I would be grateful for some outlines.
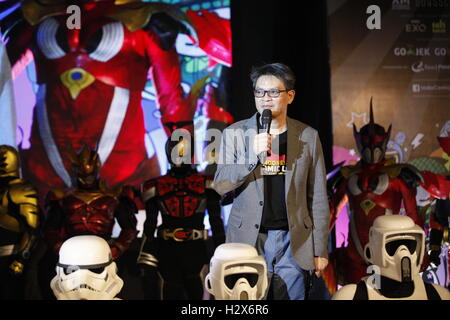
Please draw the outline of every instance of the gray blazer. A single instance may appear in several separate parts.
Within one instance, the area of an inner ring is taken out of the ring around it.
[[[297,263],[305,270],[314,270],[314,256],[327,258],[328,231],[329,223],[329,210],[326,187],[326,173],[321,144],[316,130],[298,121],[287,117],[287,124],[288,135],[287,142],[287,169],[285,183],[285,197],[290,235],[292,253]],[[251,118],[237,122],[225,129],[222,136],[218,165],[215,175],[214,188],[221,196],[233,191],[234,195],[234,200],[228,221],[226,242],[234,242],[245,243],[255,246],[260,226],[264,201],[264,179],[260,172],[261,164],[252,149],[254,136],[257,132],[257,120],[256,114]]]

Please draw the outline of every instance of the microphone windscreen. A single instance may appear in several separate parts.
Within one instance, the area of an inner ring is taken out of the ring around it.
[[[272,111],[269,109],[264,109],[261,115],[261,121],[262,127],[263,129],[267,129],[269,126],[271,122],[272,118]]]

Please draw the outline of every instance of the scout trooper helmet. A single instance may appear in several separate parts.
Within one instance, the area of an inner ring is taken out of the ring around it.
[[[413,281],[415,277],[419,276],[420,267],[424,256],[425,240],[425,233],[410,217],[399,215],[384,215],[376,218],[369,232],[369,241],[364,250],[366,261],[380,268],[380,274],[385,277],[401,282],[408,281]]]
[[[210,262],[210,271],[205,280],[206,290],[218,300],[261,300],[265,295],[268,284],[267,277],[267,268],[265,260],[262,256],[258,256],[256,249],[250,245],[239,243],[226,243],[217,247],[213,256]]]
[[[115,262],[113,262],[109,245],[105,240],[99,237],[90,235],[82,235],[73,237],[65,241],[61,247],[59,253],[59,260],[56,268],[57,274],[52,280],[50,285],[54,293],[58,300],[112,300],[121,291],[123,284],[122,279],[116,274],[117,270]]]

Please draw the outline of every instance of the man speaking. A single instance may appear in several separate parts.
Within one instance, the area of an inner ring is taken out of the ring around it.
[[[253,69],[250,76],[253,86],[257,113],[251,118],[234,123],[223,131],[219,159],[214,182],[215,190],[222,195],[232,192],[234,199],[228,222],[226,242],[246,243],[256,247],[259,253],[265,256],[268,268],[269,284],[268,299],[299,300],[305,299],[305,286],[310,272],[315,271],[318,277],[328,263],[327,245],[329,218],[329,211],[326,188],[326,175],[321,144],[316,130],[287,116],[287,109],[294,99],[295,76],[289,67],[280,63],[273,63]]]

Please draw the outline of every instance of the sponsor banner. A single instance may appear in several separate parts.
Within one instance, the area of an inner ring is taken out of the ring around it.
[[[355,163],[359,158],[353,134],[353,124],[358,130],[369,122],[369,105],[372,98],[375,122],[387,129],[392,124],[392,129],[387,148],[387,156],[392,158],[398,163],[410,163],[422,170],[429,170],[436,173],[448,172],[445,166],[448,161],[448,155],[443,152],[439,145],[436,136],[450,136],[450,0],[328,0],[333,127],[333,160],[335,165],[342,162],[346,165]],[[342,246],[348,242],[348,215],[341,212],[336,220],[336,246]],[[445,268],[446,264],[442,263],[439,272],[440,276],[431,281],[444,284],[447,277]]]
[[[332,5],[333,0],[329,0],[330,58],[332,81],[332,96],[334,147],[347,149],[349,154],[355,154],[356,150],[352,127],[354,123],[359,130],[368,120],[370,99],[373,98],[375,121],[386,128],[392,123],[392,131],[389,152],[396,154],[396,158],[406,162],[419,158],[437,154],[440,149],[436,136],[449,135],[450,113],[449,95],[450,73],[450,1],[393,0],[389,1],[348,0]],[[375,17],[376,11],[367,10],[375,5],[379,7],[379,17]],[[369,21],[378,21],[377,28],[369,28]]]

